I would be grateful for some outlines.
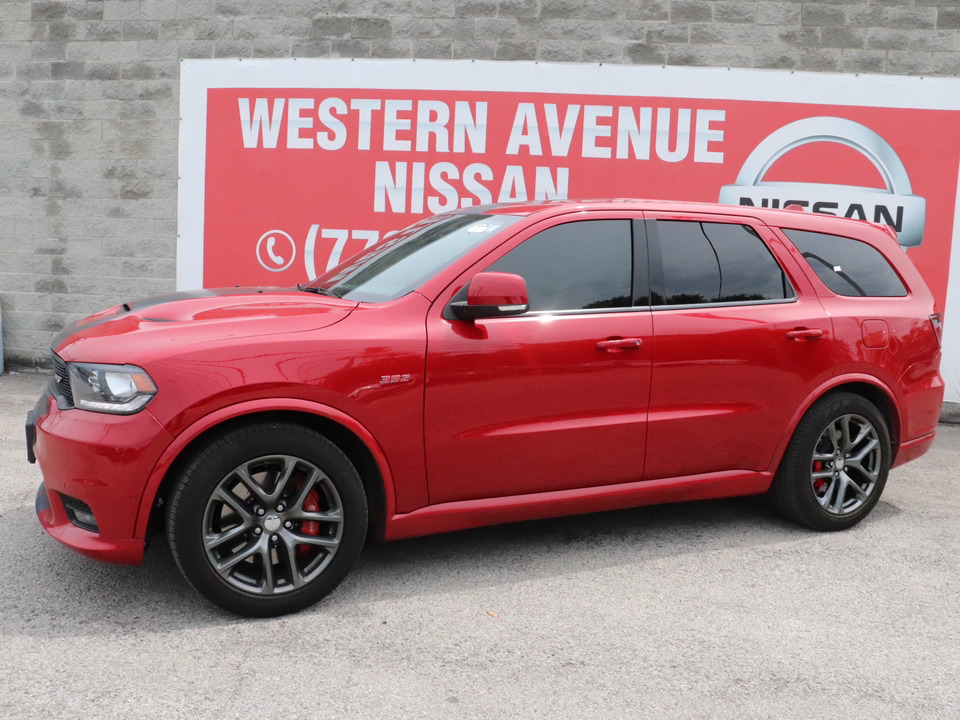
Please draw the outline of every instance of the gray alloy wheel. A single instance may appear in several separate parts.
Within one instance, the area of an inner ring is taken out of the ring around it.
[[[824,429],[815,447],[811,464],[810,481],[814,496],[827,513],[840,516],[854,513],[865,504],[876,487],[882,465],[882,455],[878,431],[867,418],[857,414],[846,414],[835,419]]]
[[[353,465],[338,447],[319,433],[298,424],[277,422],[239,426],[214,438],[189,458],[170,499],[167,521],[168,539],[172,554],[185,578],[205,597],[221,607],[241,615],[268,617],[290,613],[312,605],[337,587],[358,559],[367,532],[367,504],[363,485]]]
[[[339,494],[327,475],[308,460],[287,455],[262,456],[243,463],[226,475],[209,498],[203,518],[203,542],[207,557],[216,572],[227,582],[245,591],[263,595],[281,594],[302,587],[320,575],[332,560],[340,545],[343,526],[343,509]]]
[[[862,396],[847,392],[834,392],[823,397],[813,404],[798,424],[769,491],[768,496],[775,508],[788,518],[817,530],[842,530],[853,526],[869,514],[881,496],[892,461],[891,442],[886,420],[876,406]]]

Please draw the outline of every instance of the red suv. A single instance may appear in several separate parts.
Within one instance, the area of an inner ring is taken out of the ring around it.
[[[305,608],[333,590],[355,563],[368,532],[387,540],[498,523],[675,501],[766,493],[786,517],[821,531],[848,528],[863,519],[878,501],[891,468],[922,455],[933,443],[943,392],[939,371],[941,317],[931,294],[887,227],[828,216],[760,208],[627,200],[594,202],[564,201],[472,208],[423,220],[307,284],[292,288],[199,290],[125,303],[67,327],[53,342],[55,379],[27,420],[28,455],[39,460],[44,479],[37,496],[38,519],[52,536],[81,554],[112,562],[139,564],[150,531],[165,526],[173,555],[186,578],[211,601],[240,614],[275,615]]]

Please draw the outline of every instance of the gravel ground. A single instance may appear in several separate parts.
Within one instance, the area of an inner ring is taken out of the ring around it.
[[[26,462],[23,421],[48,379],[42,372],[0,375],[0,574],[11,579],[0,590],[0,718],[507,718],[872,718],[960,718],[960,492],[960,427],[942,425],[935,448],[923,458],[893,472],[882,500],[869,519],[847,533],[815,534],[777,519],[758,498],[700,502],[511,525],[366,547],[357,570],[329,599],[298,615],[268,620],[240,620],[207,604],[181,579],[162,538],[150,547],[141,568],[102,565],[75,555],[44,535],[32,506],[41,471]]]

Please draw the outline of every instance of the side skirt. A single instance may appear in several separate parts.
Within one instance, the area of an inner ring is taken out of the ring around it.
[[[384,540],[394,540],[497,524],[589,513],[666,503],[751,495],[765,493],[770,486],[774,475],[769,472],[726,471],[676,478],[641,481],[598,487],[445,503],[424,507],[409,513],[392,515],[387,521]]]

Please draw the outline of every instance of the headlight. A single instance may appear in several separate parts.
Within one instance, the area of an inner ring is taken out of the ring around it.
[[[77,363],[68,363],[69,374],[75,407],[91,411],[118,414],[130,414],[138,412],[150,401],[157,391],[156,386],[146,372],[140,368],[132,365],[116,365]]]

